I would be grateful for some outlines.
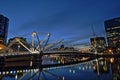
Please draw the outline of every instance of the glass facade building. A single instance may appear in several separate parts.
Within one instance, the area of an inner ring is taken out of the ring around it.
[[[107,38],[108,46],[116,48],[116,47],[120,47],[120,18],[113,18],[115,19],[107,20],[103,23],[105,23],[105,27]]]
[[[9,19],[8,18],[3,16],[4,15],[0,15],[0,43],[2,44],[6,44],[7,39],[8,29]]]

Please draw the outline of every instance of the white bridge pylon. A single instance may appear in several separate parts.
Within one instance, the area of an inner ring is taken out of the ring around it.
[[[39,36],[40,37],[38,34],[40,33],[34,32],[30,33],[32,34],[28,34],[26,35],[31,35],[32,39],[31,37],[31,44],[30,42],[29,47],[26,45],[24,45],[29,43],[27,43],[19,37],[15,37],[15,39],[11,41],[12,42],[8,45],[8,49],[10,49],[13,44],[18,43],[28,51],[32,54],[35,53],[40,53],[42,50],[42,52],[45,51],[50,48],[58,44],[64,40],[62,40],[58,41],[51,44],[48,44],[51,34],[49,33],[45,34],[47,35],[43,37],[44,38],[40,40]]]
[[[47,33],[47,35],[46,36],[45,39],[44,39],[40,41],[39,37],[37,32],[32,32],[32,43],[31,44],[32,44],[32,48],[30,50],[32,49],[31,53],[36,53],[37,52],[37,53],[41,51],[44,51],[45,47],[46,47],[46,45],[47,45],[51,35],[50,35],[50,33]],[[38,42],[37,46],[35,46],[35,36],[37,38],[37,42]],[[46,42],[45,42],[45,40],[47,36],[47,39]],[[43,45],[43,43],[45,44]],[[42,45],[44,46],[42,47]],[[45,43],[44,42],[45,42]]]

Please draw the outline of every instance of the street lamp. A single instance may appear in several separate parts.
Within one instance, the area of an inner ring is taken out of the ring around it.
[[[18,45],[18,52],[19,54],[20,45]]]

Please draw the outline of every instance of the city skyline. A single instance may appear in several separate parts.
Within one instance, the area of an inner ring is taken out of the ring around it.
[[[50,33],[60,39],[72,39],[68,42],[76,41],[77,42],[90,42],[88,41],[93,35],[93,33],[91,27],[95,28],[94,29],[95,34],[98,36],[106,36],[105,32],[104,21],[107,20],[118,17],[120,17],[119,5],[120,1],[118,0],[106,0],[102,1],[90,0],[59,0],[61,1],[55,0],[50,1],[48,0],[44,1],[44,0],[39,1],[39,0],[29,0],[24,1],[24,0],[19,1],[15,1],[11,0],[11,1],[2,0],[0,3],[1,10],[0,8],[0,14],[4,15],[9,18],[10,22],[9,20],[8,37],[8,39],[12,37],[28,33],[29,32],[35,31],[40,32]],[[81,39],[79,40],[77,41],[77,39]]]

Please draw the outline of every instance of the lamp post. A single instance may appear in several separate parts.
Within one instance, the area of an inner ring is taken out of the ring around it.
[[[20,45],[18,45],[18,52],[19,54]]]

